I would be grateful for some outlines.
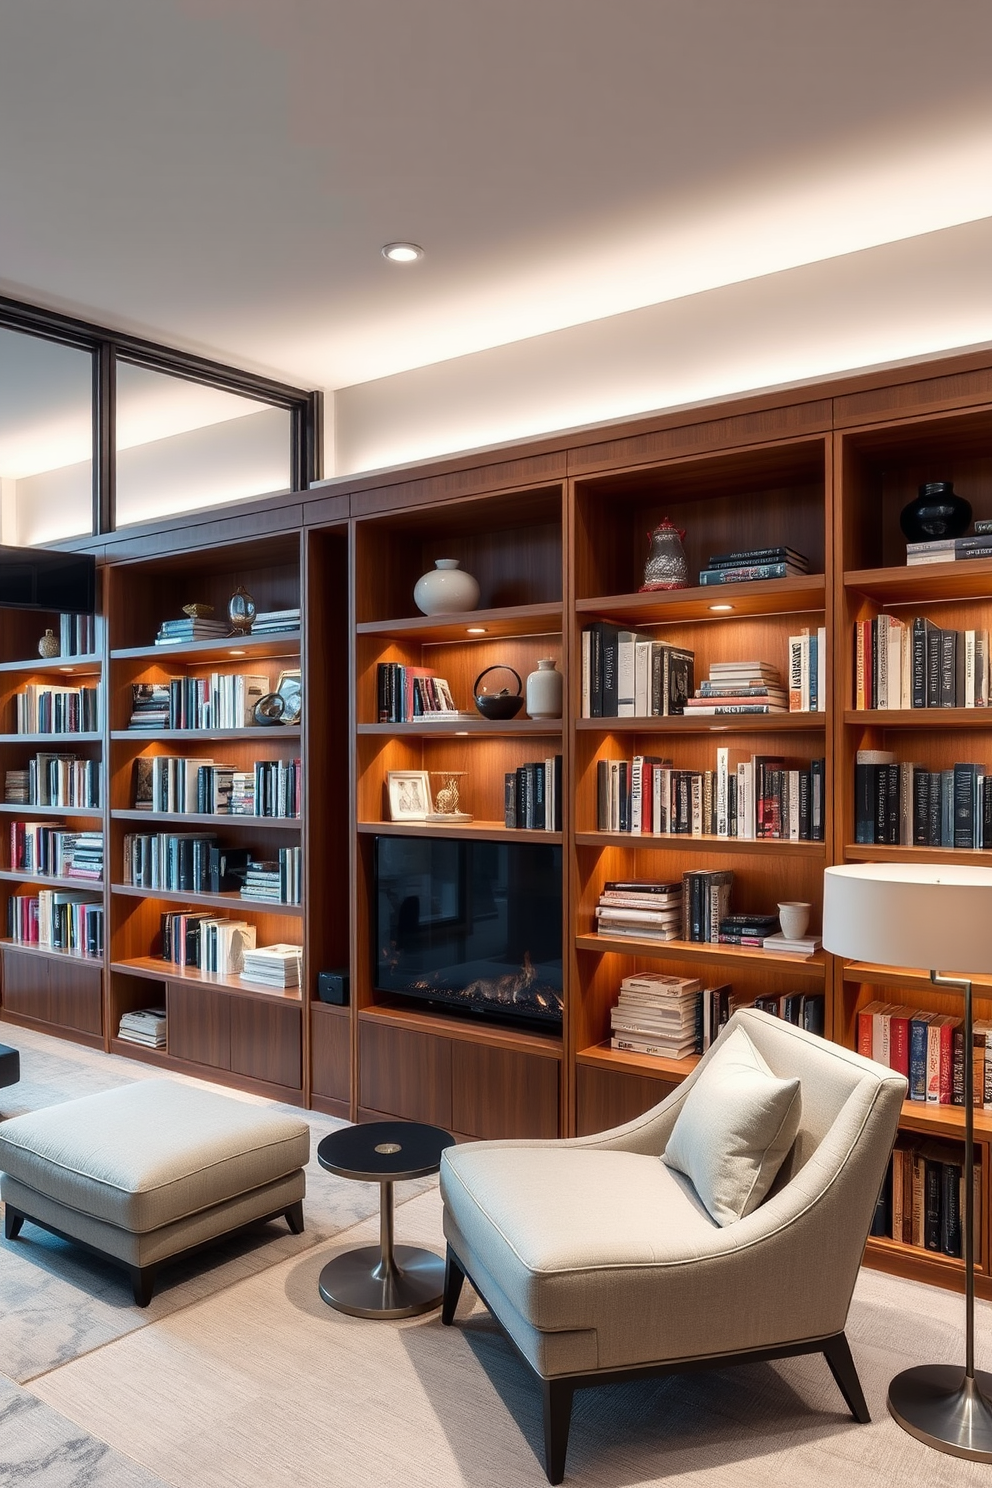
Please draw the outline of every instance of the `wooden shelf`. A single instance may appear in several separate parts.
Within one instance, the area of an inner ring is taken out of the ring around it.
[[[232,637],[177,644],[115,649],[110,654],[112,661],[126,660],[168,663],[168,658],[199,664],[209,664],[215,662],[243,661],[247,664],[253,660],[299,655],[301,636],[299,629],[262,636]]]
[[[686,942],[681,940],[655,941],[591,933],[575,935],[575,944],[578,950],[616,953],[628,956],[649,956],[654,958],[717,963],[759,965],[768,971],[782,967],[789,974],[824,980],[825,960],[821,952],[807,958],[736,946],[729,946],[705,942]]]
[[[614,1049],[609,1042],[604,1042],[576,1052],[576,1062],[581,1065],[634,1074],[642,1074],[682,1081],[695,1068],[700,1056],[692,1055],[682,1059],[676,1059],[636,1053]]]
[[[992,559],[976,559],[945,563],[850,571],[844,574],[845,589],[868,596],[884,607],[962,599],[992,598]]]
[[[42,816],[84,818],[94,820],[103,820],[102,808],[67,806],[49,806],[14,803],[0,803],[0,812],[32,819],[35,815]]]
[[[100,742],[103,736],[100,731],[78,731],[65,733],[6,733],[0,734],[0,744],[31,744],[40,743],[61,745],[64,752],[72,743]]]
[[[16,673],[32,673],[37,672],[80,675],[99,675],[102,668],[102,656],[92,654],[85,656],[47,658],[40,657],[12,662],[0,662],[0,671]]]
[[[147,900],[177,903],[194,907],[214,907],[274,915],[299,917],[303,916],[303,905],[243,898],[238,891],[229,891],[216,894],[174,891],[158,888],[153,889],[136,887],[132,885],[112,884],[112,893]]]
[[[356,635],[398,640],[405,639],[418,641],[425,644],[468,643],[520,636],[562,633],[563,609],[561,602],[552,602],[460,613],[456,615],[407,617],[400,619],[359,623],[356,627]],[[485,635],[469,635],[469,627],[485,627]]]
[[[362,834],[397,836],[431,836],[454,839],[487,840],[495,839],[514,842],[537,842],[561,844],[563,839],[561,832],[551,832],[540,829],[508,829],[502,822],[476,820],[461,826],[455,825],[447,826],[426,822],[401,823],[387,822],[357,822],[357,831]]]
[[[900,1121],[900,1127],[931,1135],[939,1135],[963,1141],[965,1116],[964,1107],[937,1103],[906,1101],[903,1105]],[[976,1139],[992,1137],[992,1111],[976,1108],[974,1112],[974,1130]]]
[[[453,1039],[488,1045],[497,1048],[530,1052],[557,1059],[562,1058],[563,1044],[561,1036],[551,1033],[546,1034],[513,1028],[450,1014],[423,1011],[416,1008],[391,1004],[377,1004],[361,1008],[358,1013],[359,1021],[373,1021]]]
[[[155,1065],[162,1068],[170,1068],[174,1063],[168,1054],[166,1049],[142,1044],[112,1036],[110,1042],[111,1052],[124,1057]]]
[[[900,1264],[907,1266],[937,1266],[958,1274],[963,1286],[964,1264],[962,1258],[950,1257],[940,1252],[904,1244],[885,1237],[870,1236],[867,1243],[867,1257],[869,1264],[880,1261],[898,1263],[894,1269],[899,1269]],[[982,1275],[986,1269],[976,1261],[976,1271]],[[927,1279],[924,1274],[918,1279]]]
[[[697,716],[691,713],[666,717],[622,718],[582,718],[575,721],[577,731],[610,734],[645,733],[674,734],[728,732],[741,733],[824,732],[827,726],[828,713],[733,714]]]
[[[578,600],[575,608],[580,617],[590,616],[632,627],[679,622],[713,622],[779,614],[803,614],[825,610],[825,575],[813,574],[789,578],[688,588],[680,590],[615,595]],[[710,607],[718,603],[733,604],[733,611],[714,613]]]
[[[112,819],[133,822],[145,822],[160,824],[180,825],[184,824],[199,825],[270,827],[300,832],[303,821],[298,817],[276,817],[226,813],[217,814],[207,813],[188,813],[154,812],[132,809],[113,809],[110,814]]]
[[[893,709],[845,710],[843,717],[845,725],[854,725],[905,729],[952,728],[988,730],[992,727],[992,712],[988,709],[956,708],[928,708],[924,709]]]
[[[992,850],[982,849],[959,849],[902,845],[862,844],[847,844],[844,848],[844,857],[853,861],[879,862],[890,861],[913,861],[943,863],[992,865]]]
[[[660,851],[725,853],[729,855],[751,854],[786,853],[794,856],[823,858],[827,849],[822,841],[797,841],[786,839],[748,839],[689,834],[653,833],[631,834],[633,833],[593,832],[576,832],[575,838],[576,845],[583,847],[653,848]]]
[[[0,937],[0,946],[14,951],[51,958],[78,961],[93,967],[103,967],[105,958],[91,956],[80,950],[64,949],[16,941],[9,937]]]
[[[864,983],[899,987],[905,990],[916,990],[940,993],[941,989],[931,982],[929,970],[893,968],[863,962],[851,961],[843,965],[843,979],[845,983]],[[992,989],[992,973],[988,976],[970,976],[973,988],[977,990]]]
[[[257,997],[263,1000],[302,1003],[301,988],[278,989],[244,981],[238,976],[210,972],[153,957],[140,957],[111,962],[111,971],[133,975],[156,981],[185,982],[214,987],[248,997]]]
[[[149,743],[169,744],[174,741],[208,742],[212,740],[221,741],[272,739],[287,738],[298,740],[302,737],[300,725],[279,725],[270,727],[258,726],[236,729],[163,729],[159,730],[145,729],[113,730],[110,735],[111,740],[132,742],[141,747]]]
[[[10,869],[0,869],[0,881],[9,881],[44,887],[53,887],[59,889],[75,888],[93,891],[101,895],[104,888],[104,881],[66,875],[62,876],[34,874],[24,870]]]
[[[359,724],[357,730],[359,735],[420,738],[464,736],[493,738],[498,737],[561,736],[563,729],[561,720],[518,719],[501,722],[488,721],[480,716],[448,722],[428,723],[416,722]]]

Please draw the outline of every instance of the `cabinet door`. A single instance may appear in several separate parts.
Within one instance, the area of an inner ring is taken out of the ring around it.
[[[348,1101],[350,1097],[350,1020],[346,1009],[340,1013],[315,1008],[311,1010],[311,1046],[313,1093],[329,1099]]]
[[[360,1027],[360,1104],[363,1108],[411,1120],[416,1120],[450,1129],[452,1122],[451,1086],[451,1043],[445,1038],[364,1020]]]
[[[99,967],[87,966],[71,960],[53,960],[48,963],[49,977],[49,1017],[54,1024],[101,1036],[103,1030],[102,1007],[102,974]]]
[[[168,982],[167,987],[167,1028],[168,1052],[173,1057],[226,1070],[231,1069],[230,997],[225,993],[184,983]]]
[[[559,1130],[559,1064],[558,1059],[462,1041],[452,1041],[452,1129],[458,1133],[481,1138],[555,1138]]]
[[[230,1068],[234,1072],[297,1090],[302,1088],[302,1048],[301,1027],[302,1009],[299,1003],[268,1003],[256,998],[234,997],[230,999]]]
[[[635,1119],[670,1094],[677,1083],[654,1078],[579,1065],[576,1070],[577,1094],[577,1134],[581,1136],[594,1134]]]
[[[48,958],[33,954],[21,954],[5,949],[3,953],[3,976],[2,999],[4,1008],[11,1013],[45,1022],[51,1022],[51,987],[49,971],[50,962]]]

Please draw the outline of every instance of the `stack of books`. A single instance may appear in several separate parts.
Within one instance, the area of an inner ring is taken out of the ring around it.
[[[670,976],[661,973],[643,972],[622,979],[617,1005],[611,1012],[611,1046],[616,1049],[677,1059],[702,1051],[703,990],[700,980]]]
[[[985,533],[977,535],[952,539],[937,539],[907,544],[907,565],[912,566],[992,557],[992,534]]]
[[[166,683],[141,683],[132,685],[132,710],[128,726],[132,729],[162,730],[170,727],[170,686]]]
[[[786,936],[780,931],[764,938],[762,945],[762,950],[777,954],[810,958],[822,947],[822,941],[818,936],[808,935],[791,938]]]
[[[823,993],[806,994],[796,991],[776,996],[772,995],[758,996],[754,1001],[755,1008],[792,1023],[820,1036],[824,1035],[824,1020],[825,998]]]
[[[765,939],[777,932],[779,925],[779,917],[777,913],[766,913],[752,912],[724,916],[720,921],[718,939],[719,943],[762,949]]]
[[[240,974],[242,980],[253,982],[274,988],[285,989],[300,987],[302,980],[302,946],[284,943],[278,943],[244,952],[244,967]]]
[[[710,585],[772,579],[809,574],[809,559],[787,545],[757,549],[711,555],[706,568],[699,573],[699,585]]]
[[[686,712],[696,715],[749,714],[783,713],[789,711],[789,694],[784,687],[779,669],[770,662],[759,661],[712,662],[708,677],[686,702]]]
[[[5,776],[5,786],[4,799],[7,804],[40,804],[32,800],[30,788],[30,772],[26,769],[7,769]]]
[[[300,629],[301,608],[298,606],[277,610],[257,612],[251,627],[251,634],[255,636],[296,630]]]
[[[118,1034],[119,1039],[149,1047],[166,1048],[166,1012],[162,1009],[148,1008],[125,1013],[121,1019]]]
[[[297,846],[279,849],[277,860],[250,860],[240,891],[242,898],[274,902],[298,904],[301,899],[301,849]]]
[[[202,617],[185,617],[181,619],[162,621],[154,645],[161,646],[186,644],[196,641],[221,639],[230,635],[230,627],[226,621]]]
[[[596,909],[597,927],[600,934],[652,941],[677,940],[681,934],[683,890],[681,881],[627,880],[623,881],[606,881]]]

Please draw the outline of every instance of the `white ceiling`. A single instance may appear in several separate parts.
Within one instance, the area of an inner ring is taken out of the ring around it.
[[[311,386],[339,388],[530,336],[992,215],[992,4],[987,0],[499,0],[4,0],[0,12],[0,291]],[[422,243],[427,258],[407,269],[382,260],[380,245],[396,238]]]

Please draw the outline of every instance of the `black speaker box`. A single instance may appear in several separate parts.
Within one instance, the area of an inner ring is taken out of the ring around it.
[[[349,968],[339,968],[335,970],[323,971],[318,974],[318,994],[321,1001],[338,1005],[346,1005],[349,1001]]]

